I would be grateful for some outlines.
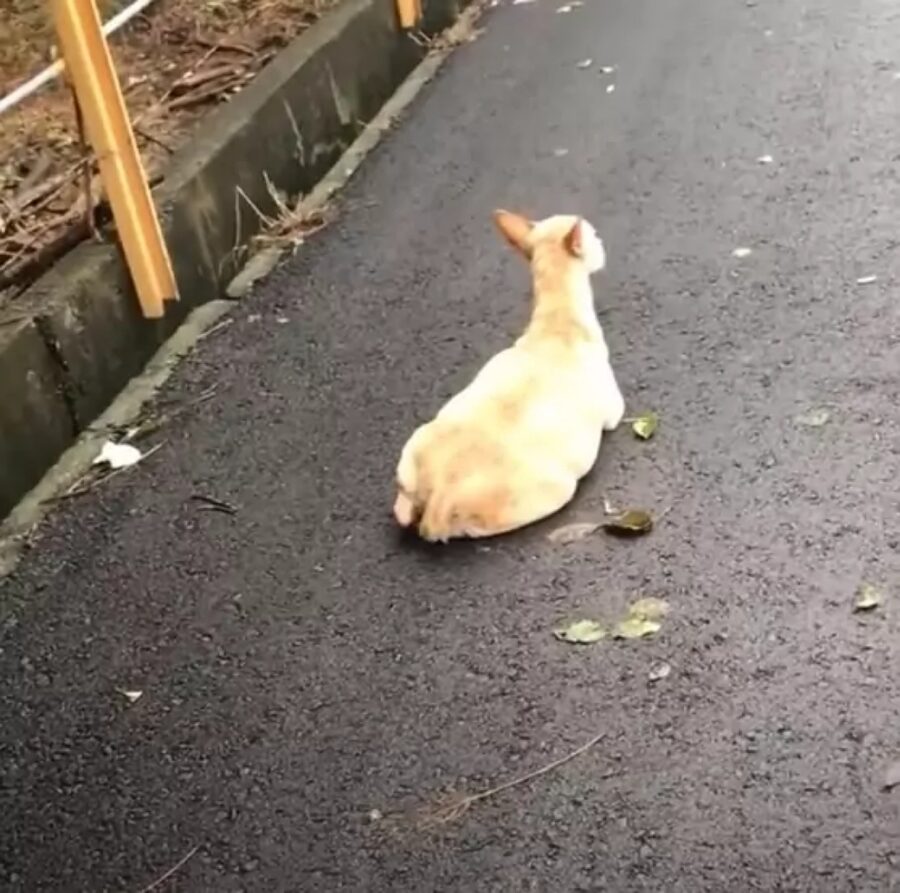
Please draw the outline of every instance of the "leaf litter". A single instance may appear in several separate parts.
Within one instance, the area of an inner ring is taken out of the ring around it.
[[[662,628],[662,619],[668,614],[668,603],[662,599],[649,597],[637,600],[630,606],[626,617],[617,624],[613,631],[613,637],[620,639],[640,639],[657,633]]]
[[[602,521],[576,522],[559,527],[548,534],[547,539],[554,545],[569,545],[582,540],[602,529],[609,534],[624,537],[634,537],[648,533],[653,529],[654,521],[651,512],[638,508],[628,508],[616,511],[605,499],[604,511],[610,519]]]
[[[554,636],[561,641],[573,644],[593,644],[607,638],[611,635],[613,639],[627,640],[641,639],[655,634],[662,628],[662,621],[668,613],[669,607],[665,600],[652,597],[646,597],[637,600],[629,606],[624,616],[613,625],[611,632],[599,621],[583,619],[559,626],[553,630]],[[668,676],[671,670],[668,664],[658,664],[651,668],[650,681],[658,681]]]
[[[658,428],[659,424],[659,415],[655,412],[649,411],[634,418],[631,422],[632,430],[635,436],[643,440],[648,440],[654,435]]]
[[[649,532],[653,529],[654,523],[652,515],[647,510],[631,508],[623,511],[618,515],[609,520],[602,523],[602,529],[610,534],[622,537],[640,536]]]
[[[572,622],[566,625],[558,627],[554,630],[554,635],[559,640],[575,644],[593,644],[607,637],[607,631],[603,626],[595,621],[585,619]]]

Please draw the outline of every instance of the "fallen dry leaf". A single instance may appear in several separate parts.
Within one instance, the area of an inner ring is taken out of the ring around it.
[[[593,620],[580,620],[554,629],[554,635],[560,640],[576,644],[590,644],[602,640],[608,634],[603,626]]]
[[[637,536],[645,534],[651,531],[653,527],[653,519],[650,513],[641,509],[625,509],[615,517],[602,523],[602,528],[608,533],[619,536]]]
[[[557,528],[548,535],[548,540],[552,543],[562,545],[570,544],[583,539],[597,531],[601,525],[595,522],[577,522]]]
[[[854,612],[866,612],[874,610],[883,604],[884,596],[881,590],[872,584],[862,583],[857,590],[854,603]]]
[[[643,414],[637,417],[633,420],[631,425],[633,433],[640,439],[647,440],[651,438],[655,433],[659,424],[659,418],[657,413],[651,411]]]

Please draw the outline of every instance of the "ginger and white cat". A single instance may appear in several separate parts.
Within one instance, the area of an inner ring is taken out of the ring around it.
[[[589,222],[576,216],[558,215],[536,222],[506,211],[495,211],[494,218],[504,237],[530,261],[534,286],[533,310],[528,327],[515,344],[491,358],[467,387],[447,402],[432,421],[417,428],[405,445],[398,464],[395,518],[402,527],[414,527],[425,540],[442,541],[462,537],[486,537],[511,531],[556,513],[573,498],[579,480],[589,472],[596,460],[603,432],[617,428],[624,414],[624,402],[609,361],[609,353],[594,307],[590,275],[606,267],[604,245]]]

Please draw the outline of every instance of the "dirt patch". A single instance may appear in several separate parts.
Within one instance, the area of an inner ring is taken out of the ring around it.
[[[168,156],[189,137],[204,116],[245,87],[276,53],[340,0],[158,0],[111,39],[112,49],[141,152],[151,180],[157,180]],[[0,303],[18,295],[63,254],[90,235],[108,217],[94,163],[80,138],[74,102],[66,83],[57,82],[0,117]],[[53,59],[53,35],[43,0],[13,0],[10,26],[5,24],[0,40],[0,83],[4,95]],[[105,19],[126,4],[120,0],[99,3]]]

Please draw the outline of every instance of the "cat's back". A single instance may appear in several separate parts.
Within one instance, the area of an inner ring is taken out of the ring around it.
[[[511,436],[515,429],[567,428],[572,425],[598,425],[598,408],[602,404],[595,385],[603,379],[603,371],[609,360],[604,342],[568,344],[537,342],[520,339],[516,344],[502,351],[489,360],[470,384],[449,401],[438,414],[437,419],[483,431],[488,428],[502,436]]]

